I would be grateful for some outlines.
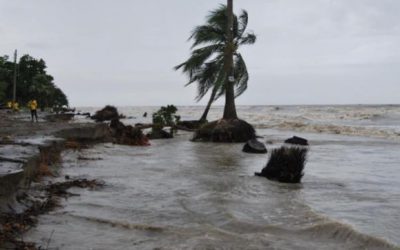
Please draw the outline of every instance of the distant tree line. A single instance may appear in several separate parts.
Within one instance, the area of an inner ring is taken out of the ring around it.
[[[17,63],[17,77],[16,96],[16,100],[21,106],[25,106],[31,99],[36,99],[40,108],[42,109],[52,107],[68,105],[68,101],[67,97],[60,88],[55,85],[53,76],[47,74],[46,70],[47,66],[43,59],[36,59],[29,55],[23,55]],[[8,55],[0,56],[0,104],[3,104],[9,101],[12,101],[13,93],[14,62],[10,61]]]

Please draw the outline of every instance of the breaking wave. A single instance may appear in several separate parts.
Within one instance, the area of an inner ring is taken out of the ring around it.
[[[329,240],[336,242],[338,249],[350,249],[348,248],[357,249],[400,249],[394,245],[383,239],[372,236],[358,232],[354,228],[349,225],[337,222],[327,221],[326,222],[318,224],[302,230],[298,232],[313,239],[323,239],[324,241]]]
[[[277,236],[268,239],[268,245],[275,246],[275,239],[280,239],[290,243],[292,247],[299,246],[306,246],[312,249],[316,247],[320,249],[377,249],[381,250],[390,249],[399,249],[398,247],[383,239],[361,233],[349,225],[327,219],[315,225],[300,229],[288,229],[284,227],[269,225],[259,225],[236,221],[235,220],[225,225],[221,228],[208,224],[201,228],[170,228],[166,228],[152,225],[138,224],[86,216],[70,215],[75,218],[88,221],[94,223],[102,224],[127,230],[136,230],[157,233],[175,234],[179,238],[181,238],[180,242],[169,246],[175,249],[178,245],[180,250],[183,246],[190,248],[203,247],[207,246],[212,249],[218,248],[222,245],[227,245],[227,242],[235,243],[228,248],[231,249],[241,249],[243,243],[256,242],[267,235],[271,236],[275,235]],[[262,245],[256,245],[257,250]],[[235,245],[240,247],[232,247]],[[278,244],[276,247],[280,248]],[[321,245],[322,241],[324,246]]]
[[[400,140],[400,105],[359,105],[303,106],[238,106],[237,111],[241,118],[247,121],[259,129],[270,129],[268,128],[287,130],[293,130],[301,132],[324,133],[361,136]],[[121,107],[121,112],[132,118],[125,121],[133,124],[138,122],[145,123],[151,123],[151,115],[147,118],[142,117],[142,113],[155,111],[158,107]],[[178,109],[183,120],[189,120],[198,119],[203,111],[204,107],[200,106],[183,106]],[[209,121],[220,119],[222,111],[222,106],[216,106],[211,109],[208,118]],[[93,112],[96,108],[85,108],[84,112]]]
[[[142,224],[136,224],[125,222],[99,218],[97,217],[92,217],[76,215],[71,215],[70,213],[70,216],[80,219],[96,223],[109,225],[109,226],[113,227],[117,227],[126,229],[135,230],[149,231],[154,232],[160,232],[164,230],[164,228],[162,227],[150,225]]]
[[[301,122],[291,121],[287,121],[276,124],[259,124],[255,126],[260,129],[267,128],[271,128],[289,130],[293,130],[301,132],[324,133],[337,134],[359,136],[363,136],[381,138],[397,140],[400,140],[400,132],[394,129],[384,129],[371,127],[353,126],[340,125],[326,124],[316,124]]]

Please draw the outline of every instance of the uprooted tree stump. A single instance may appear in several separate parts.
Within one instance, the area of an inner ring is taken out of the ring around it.
[[[286,183],[300,183],[303,176],[304,175],[303,170],[305,165],[308,148],[306,147],[289,147],[283,146],[280,148],[274,149],[271,151],[271,155],[267,164],[260,173],[255,173],[256,176],[262,176],[268,179],[275,181]]]
[[[117,119],[113,119],[110,124],[111,132],[114,139],[117,144],[132,145],[141,146],[145,146],[150,145],[148,141],[148,138],[143,133],[141,129],[130,125],[125,125]]]
[[[283,142],[290,144],[297,145],[308,146],[309,144],[307,140],[307,139],[302,138],[300,137],[294,136],[290,138],[289,138]]]
[[[249,140],[244,146],[242,150],[243,152],[250,153],[259,154],[263,154],[267,153],[267,150],[264,144],[265,143],[263,143],[259,141],[255,138],[252,138],[254,139]]]
[[[228,120],[223,119],[207,123],[202,126],[196,131],[192,140],[195,141],[200,141],[223,142],[246,142],[251,139],[256,138],[255,130],[252,125],[243,120],[238,119]]]
[[[106,105],[103,109],[96,111],[95,115],[94,115],[90,118],[94,120],[97,122],[109,121],[115,119],[119,119],[120,117],[120,116],[117,110],[114,106]]]

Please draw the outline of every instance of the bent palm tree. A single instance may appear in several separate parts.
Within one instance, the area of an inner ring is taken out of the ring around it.
[[[196,100],[199,101],[211,90],[210,98],[202,116],[199,120],[205,121],[209,110],[212,103],[220,97],[225,94],[229,84],[228,79],[228,73],[226,58],[228,53],[233,53],[233,76],[235,80],[232,99],[239,96],[246,90],[249,77],[246,65],[241,55],[238,51],[239,45],[252,44],[256,42],[256,36],[252,33],[245,32],[248,22],[248,14],[244,9],[238,18],[235,14],[233,18],[232,40],[227,34],[228,26],[228,9],[226,5],[221,5],[219,8],[211,12],[207,18],[205,25],[198,26],[193,30],[189,39],[194,39],[191,56],[188,60],[176,66],[176,70],[181,69],[188,76],[189,81],[185,86],[189,85],[196,82],[198,89]],[[233,103],[234,114],[226,115],[224,111],[224,118],[229,119],[236,118],[236,110]],[[205,45],[202,47],[198,46]]]

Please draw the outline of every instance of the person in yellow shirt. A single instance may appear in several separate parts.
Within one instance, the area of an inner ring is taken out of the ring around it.
[[[18,112],[19,110],[19,106],[18,102],[14,101],[16,102],[12,102],[12,109],[14,112]]]
[[[33,100],[29,101],[28,106],[31,112],[31,120],[33,123],[35,117],[36,121],[37,122],[38,122],[37,109],[37,101],[35,99],[31,99]]]

